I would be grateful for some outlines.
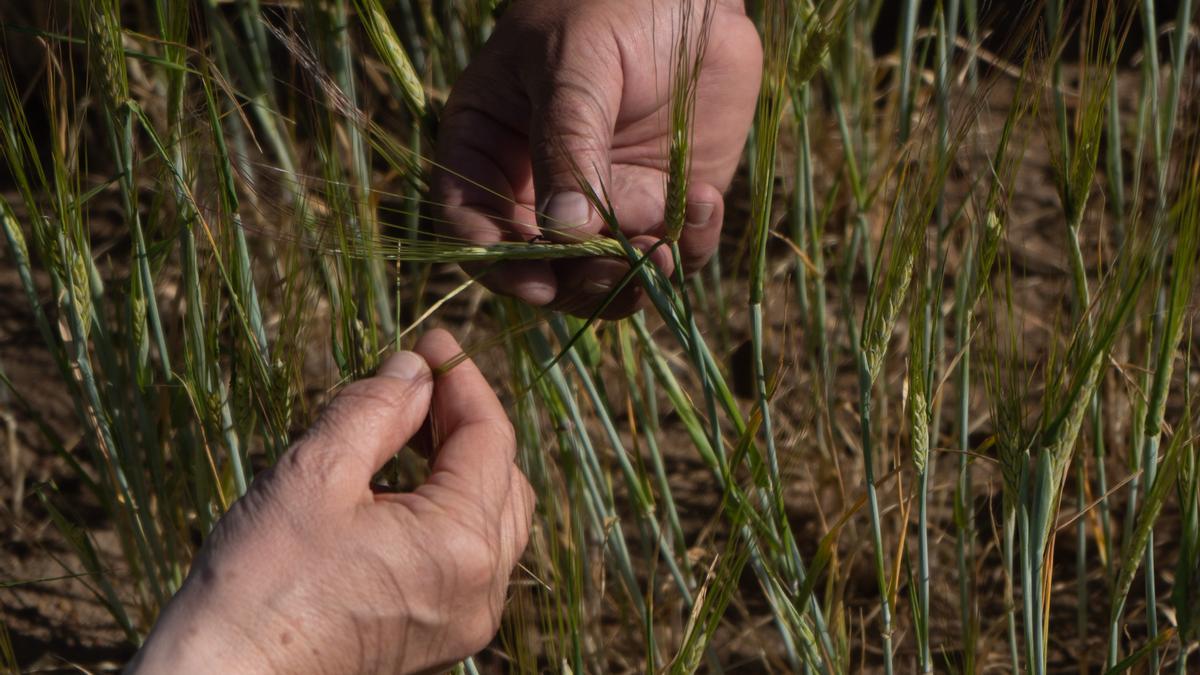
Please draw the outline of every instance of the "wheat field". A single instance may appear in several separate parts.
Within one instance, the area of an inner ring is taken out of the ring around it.
[[[429,187],[440,112],[450,88],[510,4],[497,0],[56,0],[0,5],[0,283],[0,417],[5,425],[0,583],[0,664],[16,672],[73,663],[93,671],[119,666],[138,646],[216,521],[340,389],[433,326],[449,328],[486,371],[517,429],[520,462],[539,496],[529,548],[513,579],[501,634],[460,672],[1141,672],[1194,672],[1200,624],[1200,480],[1194,399],[1200,209],[1200,84],[1193,1],[748,0],[764,46],[763,81],[753,128],[727,203],[720,253],[698,274],[664,273],[624,237],[604,191],[587,195],[610,229],[602,237],[479,245],[444,235]],[[627,320],[560,314],[487,292],[476,271],[510,260],[574,260],[596,256],[623,259],[648,301]],[[704,51],[684,48],[660,67],[672,73],[667,195],[687,186],[696,74]],[[423,479],[425,462],[406,449],[376,479],[401,490]],[[678,259],[682,208],[668,199],[660,245]]]

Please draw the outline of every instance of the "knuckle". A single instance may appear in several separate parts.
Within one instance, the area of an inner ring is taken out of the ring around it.
[[[471,583],[478,584],[485,584],[496,576],[498,565],[497,555],[494,543],[486,540],[480,540],[473,553],[460,558],[459,569],[459,574]]]
[[[309,495],[319,492],[323,485],[322,477],[329,475],[335,468],[334,455],[326,450],[324,444],[315,442],[307,436],[303,440],[297,443],[280,458],[269,476],[263,476],[262,487],[269,495]]]
[[[494,603],[490,602],[473,613],[473,614],[465,623],[463,636],[466,647],[473,653],[481,651],[489,645],[499,630],[502,608],[496,607]]]
[[[453,568],[454,574],[464,593],[469,592],[475,597],[479,597],[494,581],[502,572],[501,555],[499,538],[492,533],[482,519],[478,519],[476,524],[470,525],[461,521],[454,527],[448,528],[443,532],[441,544],[441,553]]]
[[[309,504],[313,495],[320,492],[320,482],[288,465],[294,453],[289,452],[274,466],[259,474],[245,495],[238,499],[224,518],[220,520],[211,537],[212,548],[220,548],[227,552],[233,549],[232,560],[243,560],[242,555],[254,556],[302,541],[311,541],[327,511]],[[229,562],[220,560],[223,556],[217,556],[210,561],[214,564],[224,564]]]
[[[532,507],[536,505],[536,494],[532,485],[527,476],[521,468],[514,464],[513,470],[518,489],[526,505]]]
[[[503,451],[510,452],[514,451],[517,445],[517,441],[514,427],[507,418],[491,420],[490,424],[495,428],[488,430],[494,435],[495,441]]]
[[[510,533],[511,539],[511,554],[510,561],[515,566],[517,562],[521,560],[530,538],[529,520],[524,512],[519,513],[515,512],[511,516],[512,521]]]

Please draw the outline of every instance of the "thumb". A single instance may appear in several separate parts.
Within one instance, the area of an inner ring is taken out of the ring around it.
[[[530,150],[540,227],[546,236],[566,241],[598,233],[604,225],[581,190],[580,181],[586,182],[598,195],[610,188],[611,148],[623,87],[620,54],[610,38],[602,45],[594,44],[595,38],[579,27],[573,31],[569,25],[552,43],[548,53],[539,57],[539,67],[524,70],[537,74],[527,84],[531,105]],[[588,44],[572,44],[586,40]]]
[[[428,413],[433,389],[432,374],[425,360],[413,352],[401,352],[390,357],[379,369],[375,376],[355,382],[346,387],[331,401],[301,442],[285,455],[280,463],[286,472],[304,474],[302,480],[314,480],[339,496],[367,494],[370,478],[418,432]]]

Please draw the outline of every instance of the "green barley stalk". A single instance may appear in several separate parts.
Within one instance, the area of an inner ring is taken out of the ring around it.
[[[1185,456],[1191,457],[1194,462],[1195,442],[1189,422],[1173,436],[1165,451],[1160,465],[1153,481],[1151,481],[1145,494],[1145,499],[1139,511],[1132,537],[1122,547],[1121,563],[1114,586],[1112,611],[1113,621],[1119,615],[1139,567],[1145,559],[1145,552],[1150,544],[1152,529],[1175,483]],[[1151,659],[1153,663],[1155,647],[1151,647]],[[1157,639],[1151,638],[1148,644],[1154,645]],[[1190,422],[1190,413],[1184,420]]]
[[[700,16],[696,17],[693,3],[685,2],[680,4],[679,29],[671,71],[672,82],[670,117],[670,135],[668,171],[664,209],[664,223],[677,274],[677,293],[672,293],[668,284],[657,283],[644,268],[638,272],[660,315],[668,321],[681,345],[688,349],[690,359],[699,372],[704,393],[705,410],[709,418],[709,439],[713,450],[724,465],[725,450],[719,422],[717,394],[708,382],[713,373],[700,350],[703,342],[683,277],[682,263],[677,241],[684,224],[687,188],[691,167],[690,145],[700,70],[706,49],[714,8],[712,1],[706,1]],[[614,214],[608,219],[611,232],[620,232]],[[727,483],[728,468],[722,465],[722,475]],[[795,661],[789,645],[789,656]]]
[[[635,468],[617,430],[609,410],[613,407],[605,394],[603,383],[592,378],[586,361],[592,361],[592,366],[598,365],[598,347],[592,339],[591,349],[583,350],[584,345],[564,348],[566,361],[570,363],[598,420],[619,467],[635,511],[641,531],[644,553],[650,560],[656,550],[660,551],[664,561],[681,594],[687,596],[690,591],[682,572],[670,550],[661,546],[663,535],[654,516],[652,499],[644,475]],[[644,600],[645,612],[644,624],[646,628],[648,663],[653,664],[659,661],[658,650],[653,642],[652,603],[648,600]],[[550,324],[561,346],[567,344],[572,334],[562,317],[552,317]],[[613,527],[616,536],[622,536],[618,524]],[[591,353],[594,357],[585,360],[581,352]],[[599,473],[602,469],[597,466],[595,470]]]
[[[1108,93],[1108,108],[1105,131],[1105,168],[1110,209],[1114,222],[1114,232],[1117,245],[1123,245],[1126,234],[1126,217],[1125,170],[1122,152],[1122,139],[1119,100],[1118,78],[1112,76],[1109,80]],[[1105,560],[1107,577],[1112,578],[1113,545],[1107,470],[1106,464],[1107,454],[1104,441],[1103,421],[1098,409],[1099,401],[1096,401],[1097,409],[1093,411],[1094,466],[1096,474],[1096,492],[1100,495],[1098,507],[1100,524],[1100,539],[1097,543],[1097,551]],[[1117,45],[1110,41],[1107,56],[1111,63],[1117,60]],[[1084,626],[1080,625],[1082,635]]]
[[[918,484],[918,566],[917,602],[913,606],[920,665],[923,672],[932,672],[932,660],[929,628],[930,614],[930,566],[928,532],[929,481],[933,470],[933,457],[928,454],[931,441],[936,443],[940,422],[941,397],[936,395],[933,383],[939,379],[944,359],[944,335],[941,302],[946,263],[946,244],[949,221],[945,209],[945,195],[938,192],[933,217],[937,230],[935,251],[936,265],[922,264],[925,271],[919,281],[919,303],[914,303],[910,323],[910,348],[909,365],[909,403],[912,449]],[[935,9],[935,54],[936,152],[944,157],[950,150],[949,60],[951,56],[951,44],[947,27],[947,17],[940,6]],[[911,119],[911,99],[906,93],[907,83],[901,81],[901,138],[906,137]],[[910,30],[906,19],[902,43],[902,76],[909,76],[911,66],[903,61],[911,57]],[[956,3],[950,7],[950,20],[957,22],[957,7]],[[931,261],[923,245],[922,258]],[[964,631],[969,631],[968,624],[964,624]]]
[[[911,189],[918,198],[902,214],[898,203],[893,204],[884,236],[890,255],[878,258],[876,271],[872,274],[856,357],[859,380],[860,441],[862,448],[865,471],[865,483],[871,520],[875,569],[880,596],[882,638],[885,651],[885,671],[892,672],[892,625],[890,595],[883,543],[881,518],[876,487],[875,456],[871,417],[872,409],[872,391],[881,371],[893,330],[907,295],[917,257],[924,239],[925,224],[932,213],[946,176],[947,166],[944,156],[932,160],[923,170],[921,179],[910,178],[916,173],[903,168],[897,181],[899,194]]]
[[[1181,458],[1177,484],[1177,496],[1181,509],[1180,555],[1176,570],[1176,580],[1173,588],[1171,601],[1176,611],[1180,648],[1176,670],[1179,675],[1186,673],[1190,650],[1188,646],[1194,639],[1196,628],[1196,603],[1200,598],[1197,588],[1197,572],[1200,568],[1200,507],[1200,464],[1197,460],[1194,443],[1189,452],[1185,452]],[[1185,410],[1193,410],[1192,392],[1189,386],[1185,392]],[[1189,355],[1187,366],[1192,363]],[[1189,366],[1184,372],[1192,372]],[[1188,421],[1188,426],[1195,423]]]
[[[919,564],[917,586],[917,602],[912,604],[921,672],[932,672],[929,627],[930,608],[929,595],[930,577],[928,527],[928,491],[932,413],[931,402],[933,397],[932,382],[934,373],[929,342],[931,336],[928,306],[932,292],[924,275],[918,275],[913,301],[910,306],[907,399],[907,405],[913,466],[918,480],[918,532]],[[929,258],[922,241],[917,259],[917,268],[923,267]]]
[[[1174,368],[1174,364],[1184,333],[1184,317],[1190,304],[1200,241],[1200,158],[1193,138],[1182,157],[1181,176],[1174,213],[1169,216],[1174,222],[1177,239],[1171,262],[1171,271],[1164,289],[1165,311],[1158,333],[1158,343],[1155,347],[1156,360],[1152,372],[1142,427],[1141,451],[1147,491],[1156,480],[1159,447],[1169,386]],[[1153,568],[1153,532],[1148,530],[1144,564],[1149,574]],[[1114,604],[1113,618],[1119,617],[1124,601],[1123,595],[1117,595]],[[1156,622],[1148,617],[1152,640]],[[1147,592],[1153,598],[1154,590],[1152,581],[1147,584]],[[1157,662],[1158,655],[1155,649],[1150,656],[1152,664]],[[1147,502],[1142,508],[1149,507],[1147,492]]]
[[[762,307],[765,295],[765,283],[767,264],[767,248],[773,216],[774,181],[776,170],[776,151],[784,108],[788,95],[788,73],[794,41],[801,17],[780,1],[766,5],[764,17],[765,33],[764,75],[754,124],[756,149],[751,174],[751,259],[749,305],[751,334],[758,412],[762,419],[762,430],[769,468],[766,488],[772,502],[780,501],[782,497],[776,479],[779,475],[779,463],[767,390],[767,375],[763,356]]]
[[[76,268],[82,279],[89,278],[83,260],[76,256],[70,264],[60,248],[60,238],[74,212],[68,191],[74,184],[65,166],[61,147],[56,136],[51,155],[55,181],[49,181],[24,113],[11,71],[7,66],[0,68],[0,98],[5,159],[28,211],[35,214],[30,225],[33,235],[33,248],[49,275],[52,289],[62,308],[60,314],[76,336],[86,334],[91,324],[78,320],[80,315],[92,317],[90,297],[88,292],[68,292],[83,288],[71,282],[67,268]],[[82,387],[95,382],[86,378],[91,374],[90,364],[79,360],[81,341],[60,340],[52,330],[32,274],[33,262],[27,241],[8,202],[3,202],[0,214],[10,252],[14,257],[24,291],[46,344],[54,356],[64,382],[71,394],[79,424],[90,432],[83,439],[96,467],[108,466],[103,460],[113,448],[106,417],[93,414]],[[131,531],[145,533],[140,520],[130,529],[131,511],[118,505],[130,503],[122,469],[116,467],[88,483],[94,486],[102,504],[118,519],[121,547],[128,557],[137,557],[142,564],[149,563],[143,539],[133,543]],[[131,627],[122,603],[106,601],[121,626]],[[81,540],[67,536],[68,541],[82,560],[89,560],[88,551]],[[42,216],[43,195],[47,195],[52,211]],[[80,229],[72,224],[72,232]],[[93,405],[98,395],[90,400]]]
[[[1178,6],[1177,28],[1172,37],[1172,76],[1168,84],[1165,106],[1160,103],[1157,40],[1157,24],[1152,3],[1142,3],[1143,32],[1146,36],[1148,87],[1150,94],[1151,133],[1154,149],[1157,183],[1157,197],[1153,216],[1156,220],[1167,217],[1168,173],[1170,169],[1170,149],[1175,130],[1175,123],[1183,73],[1186,69],[1185,52],[1193,4],[1186,0]],[[1176,346],[1183,333],[1175,307],[1176,293],[1181,292],[1172,277],[1168,299],[1163,299],[1168,305],[1168,317],[1158,332],[1161,336],[1155,360],[1144,429],[1145,436],[1141,442],[1141,461],[1145,474],[1145,487],[1147,498],[1156,473],[1156,460],[1166,385],[1169,380]],[[1151,532],[1145,555],[1147,607],[1156,608],[1155,570],[1153,532]],[[1157,611],[1147,611],[1147,629],[1152,642],[1158,631]],[[1151,669],[1157,670],[1160,657],[1156,648],[1150,651]],[[1182,237],[1179,245],[1186,245]]]
[[[975,556],[973,542],[975,537],[974,504],[970,452],[972,362],[970,341],[971,309],[967,307],[968,289],[979,263],[973,246],[968,246],[960,264],[959,275],[960,281],[956,281],[954,311],[956,345],[959,353],[956,385],[958,393],[956,413],[957,447],[960,452],[954,502],[957,571],[959,576],[959,599],[965,671],[971,672],[975,667],[977,651],[976,642],[979,620],[973,595]],[[966,56],[966,68],[971,77],[968,81],[968,90],[972,95],[976,90],[976,51],[978,24],[978,14],[975,0],[965,0],[964,12],[969,44]],[[958,33],[958,0],[953,0],[948,11],[948,26],[952,36]],[[971,219],[967,236],[969,241],[978,240],[984,231],[980,228],[978,219]],[[991,274],[989,263],[983,274]]]
[[[751,173],[751,257],[749,303],[753,368],[758,410],[766,449],[767,470],[763,487],[787,545],[792,576],[804,581],[804,566],[784,516],[784,498],[778,479],[780,468],[765,367],[762,318],[767,274],[767,248],[773,217],[774,181],[776,173],[776,151],[784,110],[796,87],[803,86],[819,64],[842,11],[837,2],[824,3],[807,12],[776,1],[766,5],[763,17],[765,50],[763,83],[760,92],[754,127],[754,149]],[[826,655],[833,651],[821,609],[814,605],[811,609]],[[806,601],[801,607],[808,610]]]
[[[537,577],[546,583],[533,585],[539,604],[536,609],[543,622],[541,629],[544,635],[555,637],[549,644],[555,662],[567,664],[575,673],[585,670],[584,625],[585,568],[582,544],[572,551],[573,544],[583,535],[580,525],[584,521],[580,482],[576,477],[578,463],[568,463],[561,470],[553,462],[553,453],[540,451],[544,445],[538,411],[539,404],[550,405],[555,399],[545,378],[535,378],[538,369],[520,334],[513,332],[504,334],[505,349],[512,373],[513,391],[517,392],[513,420],[521,453],[521,465],[539,495],[554,495],[556,503],[567,507],[548,506],[544,496],[539,500],[538,516],[542,525],[533,529],[530,546],[535,553],[531,558]],[[513,325],[519,321],[513,314],[518,311],[513,302],[497,302],[498,319],[506,325]],[[565,457],[570,456],[567,427],[558,427],[556,438],[560,452]]]
[[[180,189],[179,185],[190,185],[188,178],[199,173],[192,154],[185,145],[183,103],[184,71],[177,67],[172,72],[166,143],[171,149],[170,155],[161,157],[171,167],[164,172],[163,184],[171,185],[177,216],[181,221],[178,238],[186,301],[191,309],[184,317],[184,367],[178,375],[191,406],[197,410],[199,421],[211,431],[200,431],[199,437],[220,437],[224,443],[237,494],[244,494],[248,484],[244,466],[242,442],[233,424],[233,415],[226,386],[212,357],[214,351],[210,345],[216,339],[205,313],[205,291],[201,280],[199,251],[195,230],[200,221],[188,192]],[[196,434],[186,427],[182,434],[185,451],[178,458],[183,465],[193,465],[194,506],[200,519],[202,532],[211,531],[215,518],[214,500],[223,509],[228,507],[228,501],[220,494],[219,477],[209,475]],[[187,13],[169,4],[161,8],[164,44],[181,43],[186,33]],[[185,65],[186,53],[169,52],[177,66]],[[169,176],[180,176],[181,182],[172,181]],[[214,102],[209,98],[210,111]]]
[[[1049,604],[1048,559],[1054,516],[1058,511],[1065,479],[1074,457],[1075,446],[1091,398],[1095,395],[1105,362],[1115,341],[1132,314],[1147,278],[1150,259],[1162,244],[1161,231],[1152,233],[1122,250],[1109,277],[1101,287],[1092,318],[1081,322],[1064,356],[1048,365],[1051,374],[1045,388],[1044,408],[1034,441],[1020,462],[1018,517],[1021,540],[1021,560],[1025,602],[1026,654],[1033,672],[1045,672],[1047,635],[1044,616]]]
[[[781,493],[773,478],[779,474],[762,361],[762,272],[766,264],[766,244],[773,187],[775,139],[778,134],[787,89],[786,68],[792,64],[792,45],[800,17],[779,4],[773,4],[766,7],[768,72],[775,73],[764,87],[755,127],[755,139],[760,153],[755,153],[751,222],[758,223],[752,230],[755,240],[755,262],[751,269],[751,341],[755,348],[756,378],[758,385],[758,403],[766,440],[769,465],[773,467],[763,484],[768,503],[776,503],[774,518],[781,518]],[[680,45],[674,68],[671,157],[665,218],[668,240],[682,225],[682,211],[688,168],[689,119],[695,104],[695,80],[698,67],[685,43]],[[715,373],[706,356],[696,350],[704,345],[692,314],[687,292],[681,280],[678,284],[681,314],[687,327],[684,344],[691,344],[691,358],[701,373],[702,380]],[[804,58],[798,62],[800,72],[820,61],[824,42],[822,36],[804,42]],[[703,387],[712,427],[712,441],[708,445],[722,455],[722,442],[715,422],[716,400],[712,387]],[[803,574],[803,567],[786,521],[780,520],[780,528],[791,557],[792,574]],[[826,653],[833,652],[819,609],[813,608]],[[826,35],[826,26],[815,12],[807,36]],[[755,569],[763,569],[763,560],[752,553]],[[672,244],[677,269],[681,270],[677,247]],[[708,7],[701,27],[707,38]],[[684,26],[689,24],[690,11],[685,7]]]
[[[633,332],[628,325],[622,324],[617,327],[622,367],[629,396],[636,418],[637,426],[641,433],[634,437],[644,440],[651,460],[654,481],[661,507],[656,504],[650,505],[653,511],[661,510],[666,519],[670,535],[659,535],[664,539],[668,539],[676,559],[686,560],[687,550],[686,540],[676,504],[670,486],[658,438],[659,432],[659,417],[653,376],[648,367],[638,361],[638,353],[633,342]],[[688,566],[683,566],[677,573],[682,577],[681,592],[686,607],[690,608],[695,603],[691,592],[696,587]]]
[[[629,495],[635,506],[645,541],[651,544],[648,548],[660,548],[663,559],[682,596],[688,598],[691,590],[682,570],[671,550],[661,548],[664,536],[654,515],[654,503],[644,473],[638,471],[625,447],[611,413],[614,407],[606,393],[602,381],[593,376],[592,372],[599,364],[598,356],[592,358],[591,369],[580,354],[580,348],[567,348],[566,353],[567,360],[571,363],[604,433],[623,476]],[[578,325],[569,328],[563,317],[552,317],[550,324],[560,344],[567,344],[579,329]],[[599,347],[593,334],[589,331],[590,352],[598,355]]]
[[[338,110],[358,110],[358,85],[349,51],[348,14],[344,0],[322,4],[311,0],[305,3],[305,22],[314,32],[312,45],[303,45],[304,36],[292,34],[290,38],[298,44],[297,49],[306,49],[327,100],[314,113],[317,120],[317,147],[334,225],[332,236],[337,245],[343,248],[352,244],[368,252],[362,259],[335,258],[334,267],[342,283],[338,284],[341,312],[336,318],[342,341],[345,373],[363,377],[374,368],[380,343],[394,334],[390,296],[383,278],[384,267],[372,252],[379,247],[374,210],[369,202],[370,160],[364,130]],[[352,294],[350,288],[358,288],[360,293]]]
[[[747,427],[730,390],[700,334],[682,283],[677,294],[652,266],[638,265],[633,268],[659,315],[666,323],[674,338],[684,350],[701,379],[708,418],[706,440],[700,447],[706,447],[708,455],[716,460],[715,470],[722,485],[730,487],[732,471],[740,462],[727,460],[719,423],[719,409],[729,417],[739,435],[745,435]],[[794,561],[787,564],[794,570],[800,569],[795,541],[786,522],[777,517],[767,519],[763,532],[769,532],[777,541],[767,550]],[[586,183],[582,187],[595,209],[609,226],[609,232],[620,233],[619,225],[606,197],[599,194]],[[800,662],[791,645],[791,635],[786,629],[789,618],[780,614],[789,605],[783,597],[772,594],[769,598],[793,665]],[[750,555],[751,566],[760,577],[767,581],[772,569],[759,549],[753,548]],[[627,242],[619,238],[628,258],[642,257],[640,253],[630,248]],[[823,626],[818,609],[814,608],[818,623]],[[781,508],[774,507],[771,513],[782,514]],[[819,628],[824,640],[828,641],[824,629]],[[827,647],[824,653],[833,653]],[[692,407],[689,400],[685,407]]]
[[[970,410],[968,369],[973,319],[976,307],[986,296],[989,320],[1002,311],[1011,316],[1011,271],[1001,255],[1001,246],[1006,228],[1006,196],[1011,192],[1025,153],[1019,138],[1021,123],[1036,111],[1036,97],[1026,96],[1029,85],[1037,80],[1032,65],[1035,51],[1031,48],[1026,51],[1016,88],[1013,105],[1008,109],[996,148],[989,159],[991,179],[975,211],[973,232],[956,288],[955,310],[960,354],[958,428],[960,448],[964,454],[960,459],[955,511],[958,534],[960,585],[960,604],[968,608],[970,600],[961,585],[967,576],[967,542],[972,530],[969,474],[966,453],[971,450],[968,436]],[[1019,670],[1017,630],[1014,602],[1015,507],[1019,472],[1019,457],[1028,443],[1020,433],[1025,423],[1020,403],[1024,384],[1017,375],[1016,365],[1001,362],[1002,355],[1020,353],[1016,335],[1009,335],[1007,344],[1002,342],[995,326],[986,330],[985,355],[990,354],[984,374],[991,404],[1003,478],[1003,529],[1001,558],[1005,572],[1004,590],[1010,659],[1014,672]],[[999,295],[1007,304],[997,307],[996,295],[990,292],[992,269],[998,262],[1002,263],[1006,285]],[[970,615],[964,615],[964,630],[971,631]],[[972,647],[966,648],[968,663],[973,659]]]
[[[538,331],[529,331],[526,335],[528,346],[532,354],[542,366],[566,422],[573,431],[571,445],[578,456],[587,493],[590,515],[595,532],[604,533],[606,548],[611,548],[619,575],[628,598],[643,622],[649,619],[642,594],[638,593],[638,585],[619,519],[615,515],[614,497],[604,477],[595,446],[587,432],[581,409],[560,366],[553,362],[557,359],[548,341]]]
[[[1101,17],[1095,2],[1085,6],[1083,24],[1080,29],[1081,53],[1080,102],[1073,122],[1067,119],[1062,68],[1062,2],[1054,1],[1046,5],[1045,12],[1048,35],[1055,45],[1051,66],[1053,99],[1058,137],[1058,154],[1053,157],[1059,173],[1058,187],[1066,224],[1072,282],[1074,315],[1077,321],[1091,320],[1087,315],[1091,300],[1086,270],[1079,241],[1080,229],[1086,210],[1089,193],[1096,169],[1101,136],[1106,115],[1107,80],[1115,77],[1115,64],[1111,60],[1123,39],[1117,32],[1114,13],[1110,7]],[[1076,581],[1077,622],[1081,638],[1087,634],[1088,615],[1086,522],[1082,519],[1077,524]],[[1086,470],[1084,456],[1080,455],[1076,465],[1076,480],[1080,508],[1085,502]],[[1097,430],[1100,403],[1097,392],[1088,404]],[[1099,453],[1100,437],[1095,439]],[[1100,71],[1099,79],[1092,71]],[[1052,503],[1058,504],[1056,494]],[[1079,657],[1086,660],[1086,652]]]
[[[797,295],[806,320],[806,331],[815,347],[815,354],[812,369],[816,375],[821,394],[821,410],[817,417],[816,438],[824,456],[829,456],[831,444],[830,413],[832,406],[830,381],[832,374],[830,339],[827,328],[827,290],[825,280],[826,269],[823,236],[828,214],[817,214],[812,148],[808,117],[811,110],[811,88],[808,84],[797,87],[793,102],[794,120],[799,147],[796,160],[796,183],[793,189],[791,208],[791,236],[806,256],[806,260],[797,255],[796,273]],[[826,203],[832,206],[836,192]]]
[[[164,379],[171,382],[171,368],[161,320],[158,312],[154,282],[141,215],[136,207],[134,143],[135,112],[129,97],[129,86],[126,74],[124,48],[121,42],[121,20],[117,4],[98,0],[88,3],[86,11],[89,18],[88,46],[91,57],[102,64],[107,86],[101,88],[104,118],[119,173],[119,183],[124,210],[130,221],[134,245],[135,267],[130,277],[138,283],[131,290],[131,297],[137,308],[132,313],[129,331],[134,337],[135,345],[144,334],[146,321],[150,323]],[[139,396],[134,396],[134,405],[143,406],[145,401]]]

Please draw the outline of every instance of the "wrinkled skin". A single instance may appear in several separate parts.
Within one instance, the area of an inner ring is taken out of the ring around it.
[[[644,251],[662,237],[669,125],[670,77],[680,22],[680,1],[693,3],[693,30],[703,10],[704,0],[517,0],[498,24],[493,36],[454,85],[440,124],[433,199],[442,205],[440,233],[483,244],[541,238],[568,242],[607,229],[579,190],[579,177],[610,197],[624,235]],[[716,7],[697,90],[691,176],[684,229],[679,241],[683,266],[690,272],[701,265],[716,251],[724,212],[723,192],[732,180],[751,123],[759,85],[762,54],[757,32],[738,1],[721,0]],[[539,305],[582,315],[595,310],[629,268],[622,260],[598,258],[588,260],[509,262],[471,272],[487,272],[483,280],[491,289]],[[603,315],[612,319],[635,311],[643,292],[634,286],[619,296]],[[669,250],[659,246],[651,260],[669,275],[674,269]]]
[[[428,364],[441,364],[461,351],[444,330],[425,335],[413,353],[394,354],[373,377],[347,386],[329,405],[313,428],[238,500],[206,541],[182,589],[169,604],[129,671],[139,673],[374,673],[416,672],[447,666],[486,647],[498,628],[509,578],[525,546],[534,498],[528,482],[514,463],[515,437],[500,403],[475,366],[467,360],[435,379]],[[370,487],[371,476],[420,429],[431,408],[438,443],[427,482],[409,494],[374,494]]]
[[[444,667],[482,649],[497,631],[509,577],[527,541],[534,495],[514,461],[514,434],[501,406],[474,365],[466,361],[435,380],[429,370],[460,352],[450,335],[436,330],[423,338],[413,354],[394,355],[374,377],[350,385],[332,402],[313,429],[253,484],[208,537],[182,588],[168,605],[129,670],[138,673],[312,673],[417,672]],[[442,204],[443,233],[483,243],[544,237],[565,242],[601,232],[604,225],[579,194],[578,176],[611,198],[625,236],[644,251],[662,237],[670,82],[681,2],[692,2],[698,16],[703,0],[516,0],[489,41],[455,86],[440,123],[434,200]],[[684,268],[695,269],[715,252],[724,211],[722,193],[730,184],[750,125],[760,77],[761,50],[755,30],[736,0],[718,0],[698,88],[686,226],[679,241]],[[592,259],[584,261],[510,263],[487,270],[485,284],[533,304],[589,314],[629,268],[622,260]],[[437,445],[428,482],[409,494],[374,494],[368,485],[372,475],[419,430],[432,406]],[[605,316],[623,316],[638,307],[641,291],[630,287],[607,309]],[[659,248],[651,259],[666,273],[674,271],[667,249]]]

